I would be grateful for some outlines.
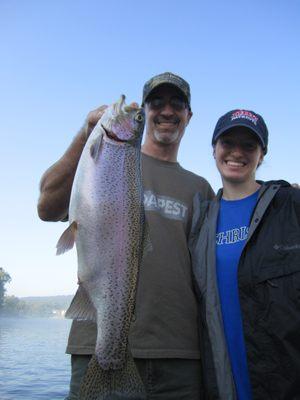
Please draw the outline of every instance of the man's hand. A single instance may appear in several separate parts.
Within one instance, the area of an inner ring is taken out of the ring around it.
[[[99,120],[102,116],[103,115],[105,110],[108,106],[107,105],[103,105],[90,112],[89,113],[87,116],[85,125],[85,129],[86,139],[87,139]]]
[[[108,106],[107,105],[103,105],[88,113],[84,127],[86,138],[87,139],[94,128],[104,113],[105,111]],[[137,108],[138,110],[139,106],[137,102],[133,102],[128,106],[130,107]]]

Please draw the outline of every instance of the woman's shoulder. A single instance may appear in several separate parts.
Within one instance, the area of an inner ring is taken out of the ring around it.
[[[282,180],[278,181],[274,181],[274,184],[278,184],[280,186],[279,191],[279,192],[288,196],[290,196],[296,199],[300,199],[300,185],[298,184],[290,184],[289,182]]]
[[[284,202],[289,201],[295,203],[296,205],[300,205],[300,185],[296,184],[292,184],[292,185],[288,182],[284,180],[276,180],[278,181],[274,181],[264,182],[264,183],[268,188],[272,190],[273,189],[271,188],[278,187],[278,190],[274,199],[275,201],[280,202]]]

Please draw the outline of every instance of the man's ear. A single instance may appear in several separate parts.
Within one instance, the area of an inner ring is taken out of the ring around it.
[[[214,160],[216,158],[215,151],[215,145],[213,145],[213,154]]]
[[[188,114],[187,121],[186,127],[189,123],[190,121],[190,120],[193,115],[193,112],[190,110]]]

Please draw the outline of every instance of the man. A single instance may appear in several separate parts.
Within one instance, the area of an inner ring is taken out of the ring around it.
[[[177,162],[178,149],[185,130],[192,116],[189,85],[184,79],[169,72],[151,78],[144,86],[142,104],[145,108],[146,118],[146,132],[145,141],[142,147],[142,169],[146,218],[149,228],[153,250],[147,254],[140,269],[137,293],[136,310],[129,339],[130,348],[147,391],[147,399],[176,399],[199,400],[202,396],[200,355],[198,340],[197,316],[198,310],[193,288],[190,259],[187,243],[187,238],[191,225],[193,195],[199,191],[204,199],[213,198],[213,192],[206,180],[182,168]],[[45,173],[41,181],[41,193],[38,208],[40,218],[53,221],[66,220],[71,188],[79,157],[89,134],[103,112],[103,107],[89,113],[86,123],[62,158]],[[93,323],[81,321],[73,321],[66,353],[72,354],[72,374],[68,400],[77,399],[80,383],[95,346],[96,328]]]

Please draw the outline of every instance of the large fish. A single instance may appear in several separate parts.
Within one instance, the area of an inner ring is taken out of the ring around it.
[[[80,399],[104,399],[111,394],[123,394],[130,397],[143,398],[143,386],[128,347],[128,336],[132,317],[134,312],[137,280],[139,268],[145,243],[144,216],[140,161],[140,149],[145,117],[143,109],[137,106],[125,106],[125,95],[118,102],[108,107],[92,132],[83,150],[76,172],[72,188],[69,211],[69,226],[58,241],[57,255],[69,250],[76,242],[78,261],[78,290],[66,314],[67,318],[96,321],[97,325],[97,338],[95,352],[81,387]]]

